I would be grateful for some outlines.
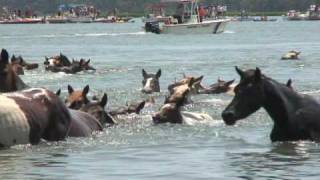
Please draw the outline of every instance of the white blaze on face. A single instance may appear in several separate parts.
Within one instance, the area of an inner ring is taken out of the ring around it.
[[[49,65],[52,66],[56,65],[54,63],[55,59],[49,59],[48,62],[49,60]]]
[[[144,87],[145,90],[151,90],[151,86],[152,78],[148,78],[146,81],[146,83]]]
[[[30,126],[24,113],[23,112],[13,99],[11,99],[3,95],[0,95],[0,144],[1,144],[8,147],[13,145],[20,144],[28,144],[29,142]]]

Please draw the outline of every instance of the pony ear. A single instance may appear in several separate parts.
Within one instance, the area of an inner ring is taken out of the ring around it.
[[[293,89],[292,85],[292,81],[293,80],[289,79],[286,84],[286,85],[288,88]]]
[[[8,64],[9,62],[9,55],[7,51],[8,50],[2,49],[1,54],[1,62],[5,64]]]
[[[219,83],[224,82],[220,77],[218,77],[217,82]]]
[[[71,85],[68,85],[68,93],[71,94],[75,91],[74,90]]]
[[[136,113],[139,114],[142,109],[143,109],[145,105],[145,101],[142,101],[136,108]]]
[[[89,85],[86,85],[83,90],[82,94],[85,96],[88,94],[89,90],[90,90]]]
[[[165,97],[164,104],[170,103],[169,102],[169,98],[170,98],[167,94]]]
[[[48,61],[50,59],[46,56],[45,55],[45,60]]]
[[[144,78],[147,78],[148,74],[147,73],[143,68],[142,70],[142,74]]]
[[[186,78],[187,77],[185,73],[183,73],[183,78]]]
[[[60,96],[61,92],[61,89],[58,89],[55,94],[58,96]]]
[[[225,83],[227,87],[228,86],[229,86],[234,83],[235,79],[232,80]]]
[[[106,105],[108,101],[108,98],[106,93],[104,93],[104,94],[99,104],[100,104],[100,106],[104,108]]]
[[[244,75],[244,73],[240,68],[239,70],[238,66],[235,66],[236,71],[242,79]]]
[[[202,80],[204,76],[203,75],[199,77],[194,80],[194,82],[195,84],[200,83],[201,83]]]
[[[156,74],[156,77],[159,78],[161,77],[161,70],[160,68]]]
[[[261,70],[257,67],[255,71],[255,75],[254,73],[255,78],[255,82],[259,82],[261,79]]]
[[[84,65],[85,64],[85,60],[84,59],[80,59],[80,65]]]
[[[89,58],[88,62],[87,60],[85,64],[88,65],[89,65],[89,64],[91,60]]]
[[[191,88],[195,82],[195,79],[192,77],[189,82],[188,85],[189,88]]]

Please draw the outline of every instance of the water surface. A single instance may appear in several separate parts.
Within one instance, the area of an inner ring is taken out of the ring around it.
[[[260,67],[265,74],[281,82],[286,82],[289,78],[293,78],[293,85],[296,90],[310,94],[318,98],[320,90],[319,72],[320,64],[320,50],[319,22],[289,22],[280,20],[276,22],[233,22],[228,25],[225,33],[217,35],[156,35],[142,32],[143,23],[115,24],[15,25],[0,25],[0,47],[6,48],[11,54],[22,55],[25,59],[42,63],[45,56],[53,56],[61,52],[71,58],[90,58],[98,72],[92,73],[82,73],[75,75],[56,74],[45,72],[43,66],[38,70],[27,72],[22,78],[28,84],[35,87],[46,87],[54,91],[62,87],[64,97],[67,93],[67,85],[70,84],[77,89],[89,84],[91,89],[91,95],[107,92],[109,97],[108,110],[123,105],[128,101],[138,101],[148,96],[140,94],[143,67],[148,72],[155,72],[161,67],[162,73],[160,81],[161,93],[155,94],[156,100],[155,106],[144,109],[141,116],[125,117],[125,123],[88,138],[70,138],[62,142],[49,143],[45,142],[35,146],[17,146],[0,152],[1,179],[151,179],[301,179],[319,179],[320,151],[319,144],[306,141],[291,143],[271,143],[269,139],[272,123],[270,117],[262,110],[233,127],[227,127],[223,124],[220,114],[232,97],[227,95],[204,95],[193,97],[195,103],[186,107],[189,111],[206,113],[212,116],[216,121],[202,124],[188,125],[152,125],[150,115],[158,110],[164,100],[168,84],[177,79],[181,78],[183,73],[191,75],[205,75],[204,84],[214,83],[218,77],[225,79],[239,79],[234,70],[235,64],[245,69]],[[281,55],[292,49],[302,51],[301,61],[280,61]]]

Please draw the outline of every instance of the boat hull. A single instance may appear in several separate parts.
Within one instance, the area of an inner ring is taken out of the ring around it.
[[[214,20],[210,21],[205,21],[201,23],[180,24],[167,25],[163,25],[160,29],[160,33],[165,34],[215,34],[224,32],[226,26],[229,21],[230,20]]]

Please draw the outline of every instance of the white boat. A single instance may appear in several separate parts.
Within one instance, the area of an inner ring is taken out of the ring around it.
[[[184,3],[190,5],[189,10],[190,17],[187,19],[182,23],[177,23],[177,20],[172,20],[168,22],[150,22],[145,26],[146,30],[147,31],[156,33],[161,34],[212,34],[221,33],[224,31],[227,24],[230,20],[226,19],[208,20],[204,20],[200,22],[199,14],[195,14],[195,9],[198,8],[197,0],[162,0],[162,2],[175,2]]]
[[[160,27],[160,33],[167,34],[214,34],[220,33],[224,32],[224,30],[229,20],[222,19],[220,20],[213,20],[200,22],[196,22],[192,23],[192,22],[180,24],[164,24],[161,26]]]

